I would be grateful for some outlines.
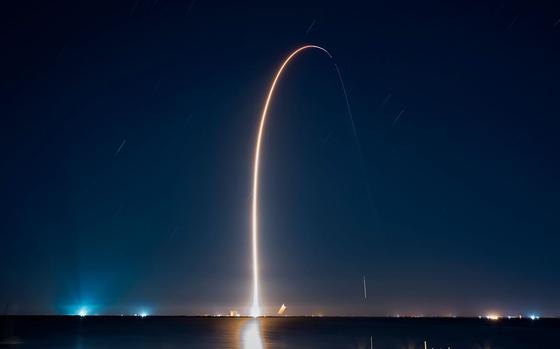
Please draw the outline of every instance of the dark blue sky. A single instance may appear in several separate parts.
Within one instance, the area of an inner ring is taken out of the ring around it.
[[[560,314],[559,163],[560,8],[520,2],[487,1],[277,2],[244,2],[133,0],[113,2],[20,2],[2,12],[1,149],[0,310],[10,313],[73,313],[83,305],[98,313],[140,312],[173,314],[216,313],[250,304],[250,200],[251,160],[257,121],[266,91],[279,62],[293,49],[304,43],[320,44],[332,52],[344,77],[361,146],[358,151],[333,64],[321,53],[309,51],[296,59],[281,82],[267,126],[262,175],[262,301],[272,308],[286,302],[288,313],[363,314],[477,314],[486,312]],[[363,304],[362,274],[368,279],[368,302]]]

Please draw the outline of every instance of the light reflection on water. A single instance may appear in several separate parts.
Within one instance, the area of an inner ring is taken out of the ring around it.
[[[246,321],[241,327],[241,332],[240,337],[241,341],[240,346],[241,349],[264,349],[263,341],[261,334],[261,324],[258,318],[254,318]]]
[[[180,348],[215,349],[307,349],[311,348],[332,349],[369,349],[371,335],[375,349],[424,349],[423,341],[428,340],[428,348],[441,348],[488,349],[497,348],[516,349],[539,348],[558,348],[557,332],[560,327],[560,320],[514,321],[491,322],[475,319],[398,319],[364,318],[211,318],[165,317],[128,318],[116,317],[0,317],[0,347],[6,345],[36,349],[90,349],[105,348],[124,349],[128,348],[145,349]]]

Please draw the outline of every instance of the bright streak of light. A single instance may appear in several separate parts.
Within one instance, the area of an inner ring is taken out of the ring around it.
[[[488,314],[487,316],[486,314],[486,319],[494,321],[496,321],[500,319],[500,316],[496,314]]]
[[[145,312],[143,312],[138,315],[142,318],[148,317],[147,316],[149,315]]]
[[[537,315],[533,314],[532,314],[528,317],[532,320],[537,320],[541,318]]]
[[[264,347],[260,331],[260,325],[258,319],[249,319],[243,326],[241,333],[241,349],[263,349]]]
[[[257,317],[262,315],[260,307],[259,289],[258,256],[258,205],[259,183],[260,156],[262,140],[269,107],[276,86],[278,81],[289,62],[299,53],[307,49],[317,49],[327,54],[332,59],[331,54],[325,49],[319,46],[313,45],[305,45],[292,52],[283,62],[277,71],[269,90],[263,109],[260,120],[256,142],[254,157],[253,184],[252,187],[252,245],[253,279],[253,300],[250,312],[251,317]]]

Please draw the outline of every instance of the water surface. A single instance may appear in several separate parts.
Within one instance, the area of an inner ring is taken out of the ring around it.
[[[370,335],[375,349],[396,348],[423,348],[426,340],[429,348],[484,349],[560,348],[560,321],[551,319],[529,320],[509,320],[491,321],[483,319],[451,319],[359,318],[211,318],[189,317],[108,317],[93,316],[84,318],[74,317],[0,317],[0,346],[18,348],[85,348],[227,348],[241,349],[360,348],[370,348]]]

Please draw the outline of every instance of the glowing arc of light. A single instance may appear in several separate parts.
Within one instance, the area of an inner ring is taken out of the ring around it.
[[[270,103],[278,81],[289,62],[297,55],[301,52],[307,49],[317,49],[327,54],[332,60],[332,55],[325,49],[319,46],[313,45],[305,45],[292,52],[283,62],[277,71],[269,90],[260,119],[255,149],[254,158],[253,182],[252,189],[252,248],[253,270],[253,301],[250,312],[251,317],[257,317],[262,315],[260,307],[259,294],[258,253],[258,204],[259,182],[260,157],[261,145],[262,140]]]

